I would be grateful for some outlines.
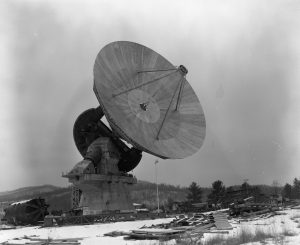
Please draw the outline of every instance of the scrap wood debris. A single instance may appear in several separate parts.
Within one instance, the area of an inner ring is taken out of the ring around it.
[[[109,232],[104,234],[104,236],[116,237],[121,236],[130,235],[130,232],[120,231],[116,230],[116,231]],[[100,235],[97,235],[97,237],[100,237]]]
[[[190,217],[186,217],[183,215],[181,215],[169,223],[165,224],[151,225],[153,226],[147,227],[143,226],[142,228],[168,228],[177,229],[196,230],[194,229],[201,230],[206,230],[214,227],[220,230],[232,229],[232,227],[228,221],[227,214],[222,212],[214,212],[216,213],[211,213],[207,215],[201,214],[195,214],[194,216]]]
[[[208,215],[200,214],[195,214],[191,217],[186,217],[185,215],[181,215],[177,217],[169,223],[165,223],[156,225],[148,226],[144,226],[137,230],[133,230],[128,232],[116,231],[110,232],[103,235],[105,236],[125,236],[124,239],[153,239],[166,240],[189,237],[196,237],[201,238],[204,233],[218,232],[222,233],[227,230],[233,229],[229,222],[225,213],[220,212],[216,212]]]
[[[210,219],[213,221],[215,225],[218,230],[225,230],[232,229],[232,227],[228,221],[227,216],[225,213],[215,213],[211,215],[210,214]]]
[[[30,236],[26,236],[25,234],[25,236],[18,238],[13,239],[12,241],[8,241],[1,244],[6,245],[16,245],[14,244],[23,245],[66,245],[79,245],[82,244],[78,241],[83,239],[85,238],[68,238],[56,239],[46,238],[48,239],[43,238],[39,238],[39,237],[34,235]],[[24,243],[15,243],[13,240],[24,240]]]
[[[176,217],[171,222],[148,226],[142,226],[140,229],[127,232],[117,231],[106,233],[105,236],[124,236],[124,239],[155,239],[164,240],[188,238],[194,237],[199,238],[203,237],[203,233],[218,233],[227,234],[234,228],[231,224],[260,219],[266,219],[276,215],[281,215],[282,213],[278,211],[279,208],[271,204],[265,203],[250,203],[251,198],[246,198],[244,203],[240,204],[236,203],[229,209],[221,211],[216,211],[209,213],[197,213],[192,216],[180,215]],[[227,218],[231,219],[230,224]]]
[[[15,229],[18,227],[11,225],[1,224],[0,226],[0,230],[6,230]]]
[[[181,234],[185,232],[185,230],[181,230],[165,229],[157,229],[154,228],[150,229],[144,229],[132,230],[130,234],[125,238],[128,239],[148,239],[146,240],[157,239],[163,240],[165,239],[167,240],[180,237],[179,236],[179,234]]]

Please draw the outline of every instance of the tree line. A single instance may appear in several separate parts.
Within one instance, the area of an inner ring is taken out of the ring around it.
[[[187,194],[186,198],[188,203],[197,203],[206,202],[215,204],[218,203],[228,203],[235,200],[239,198],[245,198],[248,196],[252,196],[256,199],[262,201],[267,200],[268,196],[278,196],[278,194],[281,194],[283,198],[296,199],[300,199],[300,180],[295,178],[292,185],[287,183],[284,187],[280,187],[277,181],[274,181],[272,186],[266,186],[262,185],[258,186],[252,186],[245,181],[242,185],[238,186],[232,186],[226,187],[221,180],[217,180],[212,183],[210,192],[206,198],[203,197],[203,190],[196,182],[192,182],[187,189]]]
[[[296,178],[294,178],[292,185],[288,183],[285,184],[282,191],[282,195],[286,198],[293,199],[300,199],[300,180],[299,180]]]
[[[212,203],[217,203],[219,202],[231,193],[234,192],[234,187],[231,186],[226,188],[222,181],[221,180],[217,180],[212,183],[211,191],[208,195],[206,201],[208,201]],[[202,188],[195,182],[192,182],[190,186],[188,188],[187,201],[193,203],[200,203],[205,200],[203,200],[202,192]],[[252,192],[253,192],[253,188],[246,182],[242,184],[240,189],[244,191],[247,196],[247,191]]]

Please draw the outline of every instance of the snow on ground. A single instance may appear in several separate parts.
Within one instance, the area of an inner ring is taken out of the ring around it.
[[[0,230],[0,243],[7,241],[17,243],[24,244],[24,240],[14,240],[14,238],[21,238],[25,235],[30,236],[35,235],[41,238],[47,239],[48,238],[54,239],[69,238],[85,238],[80,241],[82,245],[99,244],[107,244],[150,245],[159,244],[159,241],[153,240],[140,240],[136,241],[132,240],[124,240],[122,236],[118,237],[105,237],[104,234],[113,231],[128,231],[139,228],[145,225],[149,226],[153,224],[168,223],[173,219],[171,218],[166,219],[147,220],[137,221],[120,222],[112,223],[76,226],[54,227],[49,228],[31,227],[27,227],[10,230]],[[283,234],[283,232],[286,236],[282,238],[283,244],[296,245],[300,245],[300,228],[296,227],[300,225],[300,209],[289,209],[281,211],[282,215],[278,215],[265,219],[259,219],[248,221],[239,222],[238,219],[233,219],[229,221],[234,228],[228,232],[229,234],[222,235],[225,239],[228,238],[237,236],[242,230],[246,230],[250,232],[254,233],[258,230],[271,233],[275,235]],[[202,241],[206,241],[219,234],[205,233]],[[263,244],[276,244],[273,239],[269,239]],[[249,243],[246,245],[258,245],[263,243],[255,242],[257,243]],[[175,240],[171,240],[168,244],[176,244]],[[287,235],[289,234],[294,234],[291,236]]]
[[[251,242],[246,245],[273,244],[279,244],[300,245],[300,209],[288,209],[277,212],[283,215],[278,215],[265,219],[257,218],[247,221],[239,221],[239,219],[233,219],[228,221],[234,227],[233,230],[229,231],[229,234],[223,235],[224,239],[233,237],[237,237],[242,231],[246,231],[250,233],[254,234],[258,231],[261,231],[265,233],[268,233],[281,238],[282,243],[276,242],[274,238],[270,238],[265,241],[261,242]],[[204,240],[206,241],[210,239],[217,234],[205,233],[204,236]]]
[[[167,223],[174,219],[168,218],[166,219],[147,220],[137,221],[133,221],[110,223],[99,224],[89,225],[77,225],[71,226],[43,228],[35,227],[28,227],[20,228],[12,230],[0,230],[0,243],[7,241],[11,241],[22,244],[23,240],[12,240],[15,238],[20,238],[25,236],[23,235],[30,236],[35,235],[41,238],[45,239],[52,238],[50,239],[73,238],[84,238],[81,242],[82,245],[103,244],[142,244],[143,241],[127,241],[122,238],[124,237],[108,237],[102,236],[106,233],[117,230],[124,231],[129,231],[134,229],[138,229],[145,225],[149,226],[153,224]],[[156,241],[151,241],[145,244],[156,244]]]

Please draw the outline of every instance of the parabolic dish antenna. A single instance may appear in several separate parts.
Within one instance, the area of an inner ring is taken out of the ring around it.
[[[138,149],[163,158],[178,159],[185,158],[197,152],[202,145],[205,137],[206,125],[204,114],[200,103],[194,91],[186,79],[187,69],[183,66],[176,67],[163,57],[154,51],[142,45],[136,43],[124,41],[119,41],[108,44],[101,50],[97,56],[94,67],[94,91],[106,117],[111,127],[119,136]]]

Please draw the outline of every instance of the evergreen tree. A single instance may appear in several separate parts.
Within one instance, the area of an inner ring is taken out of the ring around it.
[[[290,198],[292,198],[292,186],[290,184],[286,183],[282,191],[282,193],[283,197]]]
[[[292,197],[295,198],[300,198],[300,180],[299,180],[296,178],[295,177],[293,184],[292,193]]]
[[[196,184],[198,183],[192,182],[190,186],[188,188],[189,193],[188,193],[187,197],[188,201],[193,202],[191,203],[201,202],[202,194],[202,189]]]
[[[222,181],[218,180],[212,183],[212,191],[208,196],[208,197],[213,203],[217,203],[221,198],[225,196],[225,190],[226,190],[225,186],[224,186]]]
[[[173,198],[169,197],[167,199],[166,205],[169,210],[173,210],[172,209],[174,202]]]
[[[234,191],[234,188],[231,186],[230,186],[226,188],[226,193],[230,193]]]
[[[246,190],[250,188],[251,187],[250,184],[249,185],[246,181],[242,183],[244,184],[241,185],[241,189]]]

